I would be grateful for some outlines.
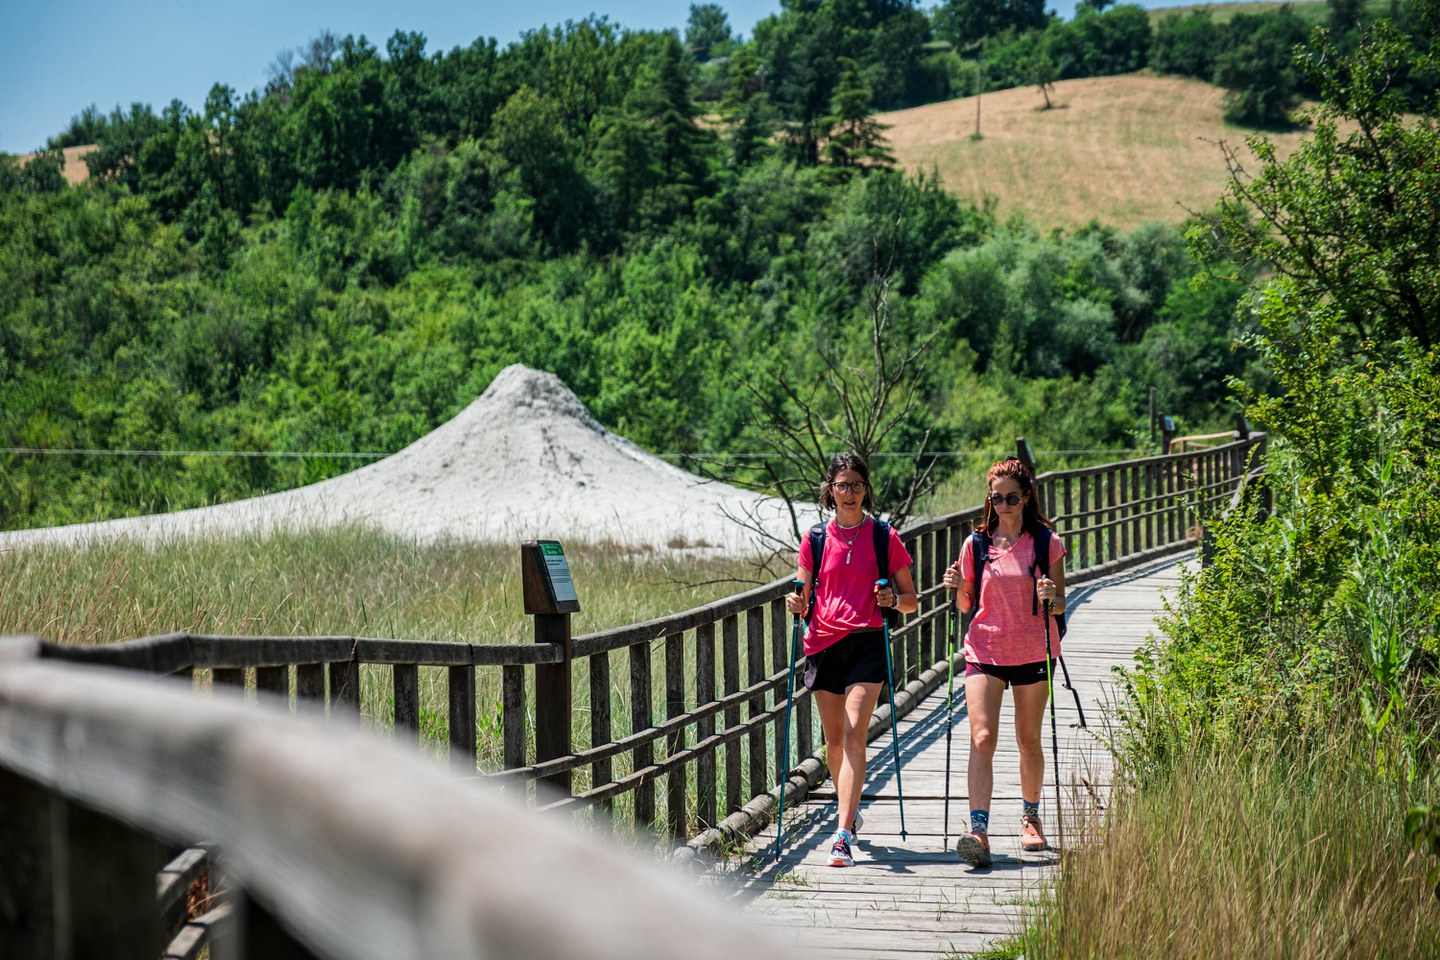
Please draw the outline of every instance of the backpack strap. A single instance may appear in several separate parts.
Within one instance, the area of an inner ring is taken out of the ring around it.
[[[873,522],[873,544],[879,573],[877,579],[890,580],[892,571],[888,569],[890,533],[891,528],[888,523],[877,518]],[[882,616],[889,627],[894,628],[900,623],[902,615],[896,607],[881,608]],[[891,589],[895,589],[892,582]]]
[[[1032,532],[1035,550],[1031,571],[1032,579],[1049,578],[1049,556],[1053,531],[1045,524],[1039,524]],[[1061,614],[1051,614],[1060,637],[1064,636],[1066,629],[1065,615]],[[1039,614],[1038,594],[1032,593],[1032,612]]]
[[[878,575],[877,579],[884,579],[889,580],[891,571],[888,570],[889,544],[890,527],[888,523],[876,518],[873,523],[873,543],[877,565]]]
[[[816,597],[818,590],[818,578],[826,540],[826,523],[822,521],[813,525],[808,532],[808,537],[811,549],[812,560],[811,589],[810,603],[805,614],[805,622],[809,624],[816,606]]]
[[[977,530],[972,532],[969,542],[972,553],[972,569],[974,573],[974,605],[972,609],[978,611],[980,600],[980,590],[985,566],[989,558],[990,539],[988,534]]]
[[[1033,580],[1037,580],[1042,577],[1048,578],[1048,559],[1050,547],[1051,530],[1043,524],[1037,524],[1031,531],[1034,550],[1030,572]],[[1038,594],[1032,590],[1032,615],[1039,615]]]

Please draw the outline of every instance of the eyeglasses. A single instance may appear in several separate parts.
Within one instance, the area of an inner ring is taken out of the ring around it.
[[[988,497],[988,501],[993,505],[1006,504],[1010,506],[1014,506],[1021,503],[1025,499],[1022,495],[1014,493],[1010,493],[1005,495],[996,494],[992,494]]]
[[[866,482],[861,481],[859,482],[833,482],[831,485],[832,489],[842,494],[857,493],[863,493],[868,485]]]

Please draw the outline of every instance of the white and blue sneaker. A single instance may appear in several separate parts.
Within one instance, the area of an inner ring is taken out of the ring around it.
[[[837,831],[832,839],[832,845],[829,865],[833,867],[847,867],[855,865],[851,850],[852,835],[848,830],[842,829]]]
[[[856,813],[854,817],[850,831],[852,843],[858,843],[858,838],[864,821],[862,813],[857,809]]]

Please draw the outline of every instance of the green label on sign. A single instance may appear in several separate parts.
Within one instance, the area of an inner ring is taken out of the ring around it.
[[[541,543],[541,550],[554,593],[557,602],[579,601],[563,550],[559,543]]]

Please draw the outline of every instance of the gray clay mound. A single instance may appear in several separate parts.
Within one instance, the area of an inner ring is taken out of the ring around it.
[[[765,549],[755,525],[787,545],[795,540],[788,514],[781,501],[699,478],[646,453],[630,442],[604,429],[557,377],[516,364],[504,369],[480,397],[448,422],[396,454],[355,471],[307,487],[221,505],[150,516],[0,534],[0,547],[47,543],[74,544],[122,537],[148,543],[191,537],[324,528],[345,525],[368,526],[421,542],[445,540],[515,543],[528,539],[555,539],[565,543],[611,543],[623,548],[746,555]],[[802,529],[819,516],[812,506],[801,518]]]

